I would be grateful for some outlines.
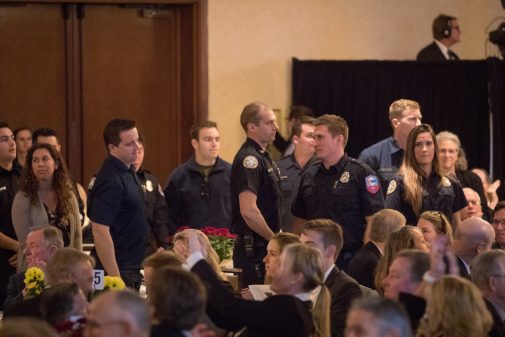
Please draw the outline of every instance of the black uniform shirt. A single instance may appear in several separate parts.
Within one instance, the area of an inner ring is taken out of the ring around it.
[[[148,241],[155,243],[157,247],[165,247],[168,245],[167,240],[169,235],[175,233],[175,228],[169,228],[168,208],[160,185],[156,177],[149,171],[141,167],[137,172],[137,175],[144,191],[145,198],[146,214],[147,222],[149,226],[149,234]]]
[[[148,230],[145,213],[144,193],[133,172],[122,162],[110,154],[105,160],[97,175],[90,193],[88,217],[92,221],[109,227],[115,250],[116,261],[120,270],[139,270],[144,257]],[[90,252],[99,262],[95,248]]]
[[[403,177],[399,176],[390,182],[386,199],[386,207],[397,210],[403,214],[407,220],[407,224],[416,225],[420,214],[426,211],[438,211],[444,214],[450,221],[452,214],[467,206],[467,202],[460,184],[456,181],[447,177],[442,178],[433,171],[429,178],[424,180],[422,194],[422,204],[420,213],[416,215],[411,206],[405,199],[405,187]]]
[[[357,251],[363,244],[363,239],[366,226],[366,217],[371,215],[384,208],[384,199],[382,194],[379,180],[376,174],[369,166],[358,160],[351,158],[344,154],[340,161],[335,165],[327,169],[322,164],[310,168],[306,171],[302,179],[297,197],[292,208],[292,213],[297,217],[309,220],[320,218],[332,219],[343,227],[344,241],[343,251]]]
[[[389,183],[397,174],[403,160],[404,152],[398,145],[396,141],[393,137],[389,137],[363,150],[360,154],[358,158],[371,167],[380,177],[383,193],[385,195]]]
[[[274,233],[278,232],[280,228],[278,217],[278,202],[280,175],[277,167],[270,158],[267,152],[262,150],[260,146],[256,142],[249,138],[247,138],[235,157],[232,165],[231,176],[231,187],[232,203],[233,231],[238,234],[246,234],[251,231],[240,213],[239,197],[239,193],[249,190],[257,196],[257,205],[263,216],[267,224]],[[257,234],[253,233],[256,237],[260,237]]]

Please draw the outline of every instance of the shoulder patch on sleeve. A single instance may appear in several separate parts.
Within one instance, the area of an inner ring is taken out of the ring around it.
[[[377,176],[373,175],[368,175],[370,176],[365,177],[366,187],[368,192],[372,194],[376,194],[379,190],[380,192],[380,182]]]
[[[397,182],[395,180],[391,180],[388,186],[387,195],[391,194],[396,191],[397,186]]]
[[[246,168],[250,169],[254,169],[258,166],[258,162],[257,158],[251,155],[247,156],[243,159],[243,166]]]

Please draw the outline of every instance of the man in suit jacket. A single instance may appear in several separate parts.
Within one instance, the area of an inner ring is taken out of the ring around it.
[[[383,209],[373,215],[370,227],[370,241],[362,247],[351,261],[348,268],[348,274],[360,284],[373,289],[376,289],[374,282],[375,274],[375,270],[384,250],[385,243],[390,234],[398,230],[406,224],[406,218],[398,211],[390,209]]]
[[[460,276],[470,279],[470,266],[472,262],[478,255],[491,249],[495,236],[494,228],[485,220],[475,217],[470,217],[459,224],[454,233],[453,250],[458,259],[458,263],[460,270]]]
[[[434,21],[432,27],[434,42],[425,47],[418,53],[417,58],[418,61],[438,61],[459,60],[458,55],[448,48],[460,41],[460,36],[461,32],[456,17],[440,14]]]
[[[358,283],[344,272],[340,270],[335,266],[335,262],[343,245],[343,235],[341,227],[333,221],[328,219],[315,219],[304,223],[302,233],[300,239],[305,244],[314,247],[321,253],[323,260],[323,270],[325,270],[325,278],[324,285],[329,289],[331,296],[330,317],[332,337],[344,336],[345,324],[347,313],[354,299],[362,297],[362,293]]]
[[[481,291],[486,303],[486,305],[493,318],[493,326],[488,336],[495,337],[504,337],[505,335],[505,274],[505,251],[501,250],[491,250],[481,254],[473,260],[471,274],[473,281]]]
[[[38,267],[44,270],[46,263],[56,250],[63,247],[63,240],[61,231],[57,228],[53,226],[34,227],[27,236],[24,252],[29,267]],[[21,272],[11,275],[7,289],[7,295],[4,304],[6,307],[13,303],[20,302],[24,299],[23,289],[25,288],[24,281],[25,270],[21,271]]]

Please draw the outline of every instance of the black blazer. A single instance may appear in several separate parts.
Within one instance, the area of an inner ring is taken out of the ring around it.
[[[40,308],[41,296],[37,296],[30,298],[26,299],[20,302],[10,304],[4,308],[4,319],[11,317],[17,317],[21,316],[25,317],[25,316],[38,318],[43,319],[42,314]]]
[[[448,61],[438,46],[435,42],[432,42],[432,43],[425,47],[418,53],[417,57],[417,61]],[[459,57],[453,52],[456,58],[456,60],[459,60]]]
[[[325,286],[329,289],[331,296],[330,318],[331,324],[331,336],[334,337],[344,336],[345,324],[347,313],[354,299],[362,297],[362,292],[357,282],[344,272],[339,270],[337,267],[334,267],[325,282]]]
[[[505,337],[505,324],[496,310],[494,306],[490,301],[485,298],[484,299],[487,308],[491,314],[491,315],[493,319],[493,324],[491,329],[488,335],[490,337]]]
[[[220,317],[221,328],[232,331],[237,331],[244,327],[248,328],[244,336],[281,337],[308,337],[314,329],[310,308],[311,302],[303,302],[292,295],[278,295],[272,296],[262,301],[252,301],[235,297],[231,291],[222,285],[222,284],[206,261],[201,260],[195,264],[191,270],[201,278],[207,290],[208,304]],[[208,316],[213,319],[211,311]]]
[[[161,324],[159,325],[152,325],[150,335],[150,337],[185,337],[185,335],[178,329],[171,328],[171,327]]]
[[[361,248],[356,254],[353,258],[350,263],[347,271],[348,275],[355,279],[359,284],[363,285],[372,289],[376,289],[374,282],[375,270],[379,261],[381,257],[381,253],[377,246],[371,242],[369,242]]]
[[[24,271],[11,275],[9,279],[9,283],[7,287],[6,299],[3,306],[7,306],[13,303],[19,302],[23,301],[24,298],[22,294],[22,290],[24,289],[25,285],[24,286],[25,271]]]
[[[462,259],[458,256],[456,256],[459,269],[460,276],[466,279],[471,281],[471,277],[467,270],[465,265]]]

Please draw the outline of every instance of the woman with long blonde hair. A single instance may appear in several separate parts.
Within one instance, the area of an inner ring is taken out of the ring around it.
[[[399,210],[407,219],[407,224],[416,225],[419,215],[425,211],[440,211],[450,220],[454,229],[461,222],[459,211],[466,206],[466,200],[461,185],[453,178],[445,174],[440,165],[438,157],[438,147],[435,134],[431,126],[427,124],[418,125],[409,133],[405,150],[404,159],[399,171],[399,176],[391,181],[388,188],[385,207]]]
[[[458,276],[445,276],[433,283],[427,297],[427,302],[426,313],[417,331],[416,337],[486,337],[492,326],[493,322],[492,316],[487,309],[481,293],[477,287],[469,281]]]

